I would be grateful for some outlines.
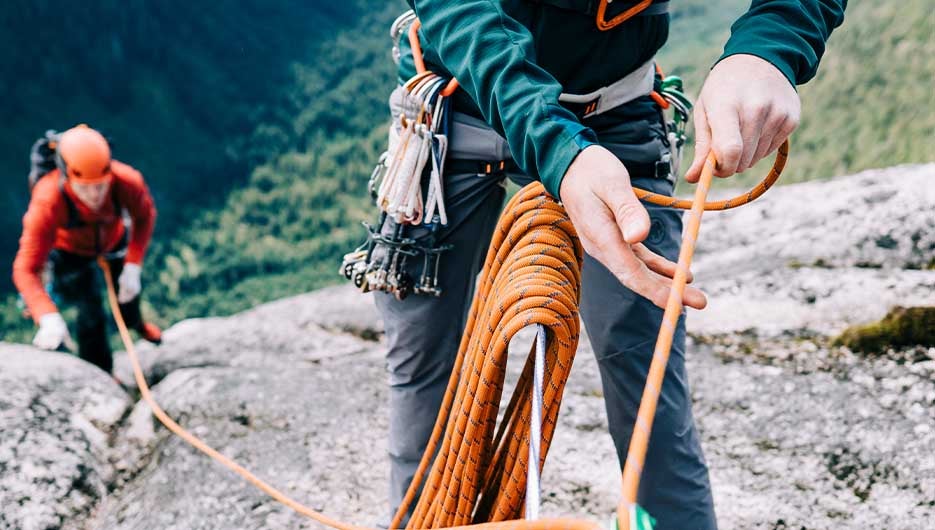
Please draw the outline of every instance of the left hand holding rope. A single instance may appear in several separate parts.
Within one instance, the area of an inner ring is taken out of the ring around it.
[[[578,155],[567,171],[561,185],[561,199],[586,252],[599,261],[627,287],[650,300],[659,307],[664,307],[676,268],[675,264],[650,250],[641,243],[648,235],[650,227],[649,217],[630,185],[629,174],[617,157],[601,146],[594,145],[586,148]],[[704,294],[696,288],[688,288],[685,293],[685,304],[696,309],[704,309],[706,302]]]

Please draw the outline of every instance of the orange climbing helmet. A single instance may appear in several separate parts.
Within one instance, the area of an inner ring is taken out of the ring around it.
[[[109,179],[111,175],[111,152],[109,144],[102,134],[83,123],[62,133],[57,143],[56,150],[59,169],[66,175],[68,179],[76,183],[96,183]]]

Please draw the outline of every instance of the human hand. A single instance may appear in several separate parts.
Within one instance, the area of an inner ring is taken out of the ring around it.
[[[694,124],[696,139],[694,159],[685,176],[686,181],[693,183],[697,182],[709,151],[713,150],[718,161],[714,176],[725,177],[744,171],[778,148],[798,126],[801,110],[800,98],[794,88],[780,71],[768,61],[752,55],[739,54],[727,57],[717,64],[708,75],[694,108]]]
[[[633,192],[626,167],[610,152],[596,144],[581,151],[565,173],[560,189],[561,198],[586,252],[599,261],[627,287],[660,307],[665,307],[676,264],[650,250],[641,243],[648,235],[650,222],[648,214]],[[682,303],[700,310],[706,306],[706,296],[697,288],[687,287]]]
[[[138,296],[141,290],[141,265],[133,263],[126,263],[123,268],[118,280],[119,289],[118,290],[118,303],[123,304],[128,303]]]
[[[66,323],[59,312],[44,314],[39,320],[39,329],[33,340],[33,345],[44,350],[54,351],[64,344],[67,347],[71,348],[73,343],[70,336]]]

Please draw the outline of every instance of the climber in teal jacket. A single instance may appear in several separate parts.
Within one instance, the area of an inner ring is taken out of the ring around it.
[[[490,166],[452,163],[454,145],[474,134],[476,146],[506,144],[513,160],[526,177],[540,180],[551,194],[561,199],[587,252],[582,272],[581,314],[600,369],[610,429],[622,466],[652,349],[671,279],[656,272],[671,266],[678,253],[681,216],[668,209],[643,207],[631,190],[631,181],[656,193],[671,194],[675,172],[647,172],[671,155],[661,113],[647,94],[595,113],[568,103],[567,95],[592,94],[644,70],[669,36],[668,2],[624,0],[409,0],[422,25],[418,33],[427,69],[459,80],[460,88],[453,96],[454,121],[469,125],[451,134],[444,179],[450,222],[439,237],[453,247],[443,256],[439,284],[445,294],[439,298],[413,296],[401,301],[383,292],[374,295],[386,327],[390,381],[390,504],[399,505],[431,430],[457,349],[471,288],[503,198],[503,179],[514,175],[483,173],[457,168]],[[722,56],[711,69],[694,106],[696,155],[684,178],[697,182],[703,161],[712,150],[719,162],[715,174],[724,178],[747,169],[777,149],[799,124],[800,102],[794,86],[813,78],[831,31],[842,23],[846,0],[753,0],[749,10],[735,22]],[[639,502],[660,520],[658,529],[716,529],[710,483],[692,413],[685,364],[685,317],[677,328],[639,492]],[[687,288],[683,302],[693,308],[703,308],[707,301],[701,290]],[[412,56],[403,52],[399,74],[402,81],[416,74]],[[465,157],[496,162],[500,150]]]

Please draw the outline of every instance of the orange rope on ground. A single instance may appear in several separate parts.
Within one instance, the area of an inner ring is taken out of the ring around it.
[[[574,229],[563,208],[535,182],[512,197],[496,229],[479,282],[446,394],[431,438],[413,482],[390,528],[397,528],[423,482],[425,486],[407,528],[450,528],[482,530],[598,530],[600,525],[592,521],[569,519],[519,520],[524,506],[530,413],[533,356],[531,352],[500,425],[496,426],[506,371],[507,351],[510,339],[523,328],[540,323],[548,329],[542,418],[543,422],[539,469],[544,465],[579,336],[578,303],[583,252]],[[703,210],[736,207],[760,196],[778,177],[787,158],[788,142],[783,143],[768,178],[748,194],[725,201],[705,203],[715,164],[714,153],[708,155],[694,201],[680,201],[638,190],[638,196],[664,206],[691,208],[675,275],[651,365],[623,473],[623,495],[617,511],[621,530],[629,530],[629,510],[633,507],[677,319],[682,310],[682,298]],[[111,310],[132,364],[136,383],[155,416],[173,433],[297,513],[339,530],[362,530],[366,528],[337,521],[299,503],[197,438],[169,417],[152,397],[119,306],[110,268],[105,259],[99,258],[106,282]]]
[[[159,405],[153,397],[143,374],[139,359],[120,310],[109,264],[103,259],[98,258],[98,262],[104,274],[108,293],[108,300],[123,343],[126,349],[133,368],[135,380],[141,392],[142,397],[151,408],[158,420],[176,435],[223,466],[236,473],[275,500],[302,515],[317,521],[324,525],[341,530],[365,530],[369,528],[345,523],[329,517],[300,503],[264,481],[245,468],[211,447],[174,421]],[[602,530],[599,524],[580,520],[557,518],[544,518],[536,521],[515,520],[469,526],[456,526],[447,530]],[[554,430],[554,414],[551,423]],[[557,402],[555,413],[557,416]]]
[[[100,256],[97,261],[103,271],[108,293],[108,298],[112,314],[133,367],[134,376],[144,401],[151,407],[154,415],[172,432],[197,449],[239,475],[274,499],[301,514],[324,524],[340,530],[362,530],[363,527],[347,524],[328,517],[301,504],[256,476],[232,460],[211,447],[175,422],[159,405],[153,397],[144,376],[130,335],[120,311],[113,279],[109,264]]]

